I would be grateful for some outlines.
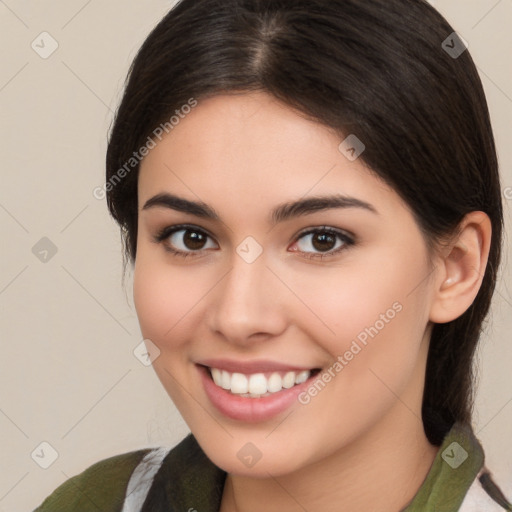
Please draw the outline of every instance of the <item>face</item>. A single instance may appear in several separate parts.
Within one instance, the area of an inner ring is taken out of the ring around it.
[[[142,335],[161,351],[152,366],[204,451],[218,466],[231,473],[259,476],[291,473],[348,448],[359,436],[388,418],[410,413],[397,398],[420,402],[428,341],[429,309],[432,298],[428,252],[417,223],[399,196],[366,168],[360,158],[351,162],[339,148],[343,139],[324,126],[308,120],[264,93],[219,96],[202,101],[150,151],[141,164],[138,186],[139,216],[137,252],[134,273],[134,297]]]

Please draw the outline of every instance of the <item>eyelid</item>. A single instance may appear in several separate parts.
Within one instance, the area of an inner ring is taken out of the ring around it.
[[[321,225],[319,226],[315,226],[307,228],[300,232],[296,236],[296,240],[304,236],[312,233],[321,232],[326,232],[335,234],[351,239],[355,241],[356,237],[354,234],[347,230],[325,225]]]
[[[300,253],[304,258],[314,260],[312,259],[317,259],[321,260],[336,256],[345,251],[356,244],[356,236],[349,231],[324,225],[325,226],[318,226],[307,228],[298,234],[295,238],[293,244],[297,244],[302,238],[308,235],[318,233],[326,233],[337,236],[342,241],[342,245],[336,249],[324,252],[312,252],[296,250],[292,252]]]
[[[209,233],[209,231],[203,228],[196,225],[190,224],[177,224],[173,225],[167,226],[159,230],[153,237],[156,242],[161,242],[176,232],[183,230],[191,230],[196,231],[202,233],[206,235],[215,241],[215,237]]]
[[[331,252],[317,252],[291,251],[305,255],[304,257],[310,259],[321,259],[336,255],[345,250],[356,243],[356,236],[347,230],[324,225],[322,226],[314,226],[306,228],[294,236],[292,240],[293,244],[297,243],[300,239],[308,235],[320,232],[333,234],[339,237],[344,243],[341,247]],[[199,226],[191,224],[178,224],[165,227],[161,229],[154,235],[153,240],[156,243],[163,244],[168,252],[172,253],[177,256],[187,257],[189,256],[196,257],[200,256],[202,252],[212,250],[210,249],[204,249],[185,251],[178,250],[167,246],[163,242],[175,233],[184,230],[189,230],[198,232],[203,234],[214,241],[218,245],[214,236],[210,234],[207,230]]]

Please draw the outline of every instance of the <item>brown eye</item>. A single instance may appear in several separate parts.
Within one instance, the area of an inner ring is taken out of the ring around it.
[[[312,238],[312,243],[313,247],[319,251],[328,251],[333,249],[336,244],[336,237],[329,233],[323,234],[314,234]]]
[[[197,229],[189,228],[181,228],[167,234],[162,239],[167,246],[174,251],[184,253],[195,252],[217,247],[209,235]]]
[[[200,233],[189,230],[186,230],[184,235],[182,239],[185,246],[189,249],[194,250],[198,250],[203,248],[206,242],[207,237]]]
[[[355,243],[353,239],[343,232],[332,229],[323,228],[319,229],[310,230],[299,237],[296,244],[298,251],[304,253],[309,257],[318,257],[334,255]]]

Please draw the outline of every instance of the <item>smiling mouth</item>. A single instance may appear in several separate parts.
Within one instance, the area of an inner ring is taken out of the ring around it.
[[[318,374],[321,370],[317,368],[309,370],[295,371],[285,371],[263,372],[248,374],[227,371],[221,369],[204,366],[211,379],[217,386],[235,395],[245,398],[264,398],[301,384]]]

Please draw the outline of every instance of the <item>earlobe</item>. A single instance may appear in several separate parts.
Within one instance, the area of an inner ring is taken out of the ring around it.
[[[470,307],[478,293],[485,273],[489,252],[492,229],[489,217],[484,212],[476,211],[466,215],[460,224],[457,236],[453,239],[439,258],[437,266],[438,268],[429,320],[436,323],[444,323],[449,322],[459,317]]]

